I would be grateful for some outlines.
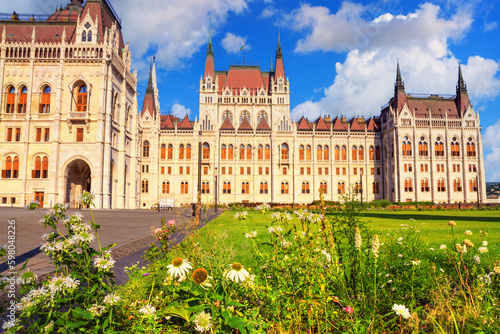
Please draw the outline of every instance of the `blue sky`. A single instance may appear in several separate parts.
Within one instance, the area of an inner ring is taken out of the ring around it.
[[[314,120],[318,115],[375,116],[392,95],[398,58],[407,93],[426,93],[455,94],[458,67],[460,61],[474,109],[480,112],[487,180],[500,182],[500,129],[500,81],[499,68],[500,28],[497,19],[500,15],[499,1],[470,0],[398,1],[385,0],[371,1],[343,1],[231,0],[110,0],[116,11],[122,15],[124,39],[129,42],[133,55],[133,66],[139,70],[139,109],[146,89],[149,61],[155,54],[162,113],[173,113],[182,117],[188,112],[192,120],[198,115],[198,90],[200,77],[203,73],[210,20],[212,24],[212,35],[216,69],[226,70],[230,64],[241,64],[243,56],[239,48],[246,39],[246,64],[260,65],[262,70],[268,70],[275,54],[278,29],[280,30],[286,74],[291,84],[291,114],[296,120],[304,114]],[[6,1],[0,2],[0,10],[4,12],[51,12],[61,0],[21,0],[14,5]]]

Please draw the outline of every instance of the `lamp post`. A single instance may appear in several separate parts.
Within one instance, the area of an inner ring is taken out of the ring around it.
[[[217,171],[217,167],[215,167],[215,180],[214,189],[215,193],[214,194],[215,206],[214,210],[216,214],[218,211],[218,190],[217,177],[218,179]]]

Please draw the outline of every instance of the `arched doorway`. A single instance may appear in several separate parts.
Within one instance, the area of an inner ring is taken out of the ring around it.
[[[85,161],[80,159],[76,159],[67,166],[65,175],[66,177],[66,202],[70,208],[78,208],[78,199],[83,192],[84,191],[91,192],[91,170],[89,166]]]

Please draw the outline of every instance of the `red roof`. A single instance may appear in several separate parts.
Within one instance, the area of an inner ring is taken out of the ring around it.
[[[378,125],[377,125],[373,119],[374,118],[370,118],[368,122],[368,128],[367,126],[368,131],[378,131],[379,129]]]
[[[66,42],[69,42],[76,29],[76,24],[72,22],[63,22],[39,24],[35,24],[34,21],[8,21],[10,22],[3,21],[4,24],[1,28],[2,32],[5,26],[7,42],[31,42],[31,39],[33,31],[33,27],[35,27],[35,42],[45,42],[60,43],[62,40],[63,32],[66,28]]]
[[[333,130],[347,131],[345,130],[347,130],[343,124],[342,124],[341,120],[338,117],[334,120],[333,125]]]
[[[363,126],[359,123],[356,117],[354,117],[351,121],[351,126],[350,130],[353,131],[364,131],[364,123]]]
[[[207,55],[206,59],[205,70],[204,79],[206,80],[209,75],[214,81],[215,77],[214,60],[214,59],[213,55]]]
[[[251,126],[246,117],[245,116],[238,130],[240,131],[243,130],[253,130]]]
[[[175,128],[173,122],[176,120],[174,116],[170,115],[161,115],[160,118],[161,122],[160,127],[163,129],[173,129]]]
[[[262,117],[257,127],[257,130],[263,131],[267,131],[271,130],[271,129],[266,120],[265,117]]]
[[[316,130],[325,131],[329,131],[330,129],[322,117],[319,117],[317,121],[316,122]]]
[[[310,131],[312,130],[309,124],[306,119],[305,119],[303,115],[302,117],[299,121],[298,128],[298,130],[306,131]]]
[[[235,129],[230,120],[229,117],[226,117],[221,127],[220,126],[220,130],[230,130],[234,131]]]
[[[255,91],[262,88],[266,89],[266,86],[260,71],[259,67],[253,66],[231,66],[227,74],[224,86],[224,90],[227,86],[228,88],[233,89],[240,90],[244,88]]]
[[[408,106],[411,112],[417,117],[427,117],[430,113],[432,117],[445,117],[446,115],[450,118],[458,118],[461,116],[457,108],[456,101],[455,99],[447,99],[438,97],[418,98],[414,98],[408,97]]]
[[[189,120],[188,116],[186,115],[184,119],[182,121],[178,127],[180,129],[193,129],[192,123]]]
[[[155,117],[156,112],[155,99],[153,94],[147,93],[145,96],[143,104],[143,107],[141,113],[141,117],[147,110],[153,118],[154,117]]]
[[[282,58],[278,58],[276,59],[275,74],[275,80],[281,77],[281,78],[285,79],[285,74],[283,60]]]

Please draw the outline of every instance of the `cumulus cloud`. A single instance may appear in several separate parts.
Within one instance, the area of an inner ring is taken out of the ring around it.
[[[277,12],[276,8],[273,6],[266,6],[262,11],[259,17],[262,18],[268,18],[274,16]]]
[[[484,31],[486,32],[494,30],[498,27],[498,23],[496,22],[485,22],[484,25]]]
[[[500,181],[500,170],[498,167],[500,164],[500,118],[495,124],[488,127],[486,129],[483,136],[483,142],[484,152],[489,151],[490,153],[486,154],[484,160],[487,173],[486,177],[487,181]]]
[[[191,110],[182,105],[178,103],[174,103],[172,107],[171,114],[182,119],[187,115],[189,116],[191,112]]]
[[[306,32],[306,37],[298,41],[295,51],[301,53],[320,51],[348,52],[344,62],[335,64],[336,74],[332,84],[323,90],[324,96],[318,101],[306,101],[293,109],[292,116],[298,119],[303,113],[313,118],[325,114],[350,116],[355,115],[378,115],[381,107],[392,97],[396,71],[396,61],[399,60],[407,93],[437,93],[454,94],[458,75],[458,60],[449,49],[449,43],[463,38],[473,22],[471,11],[457,10],[447,18],[443,17],[439,6],[428,3],[421,5],[414,12],[403,15],[384,14],[372,20],[367,20],[363,18],[369,8],[362,5],[345,2],[336,13],[330,13],[328,8],[304,4],[287,17],[291,28]],[[483,99],[491,99],[500,92],[500,81],[497,77],[499,62],[478,56],[472,56],[462,66],[464,78],[468,84],[469,94],[473,102]]]
[[[222,46],[226,52],[235,54],[240,52],[244,41],[246,40],[246,37],[239,36],[229,32],[228,31],[223,39],[222,38],[221,44]],[[249,44],[245,42],[245,50],[250,51],[251,47]]]

